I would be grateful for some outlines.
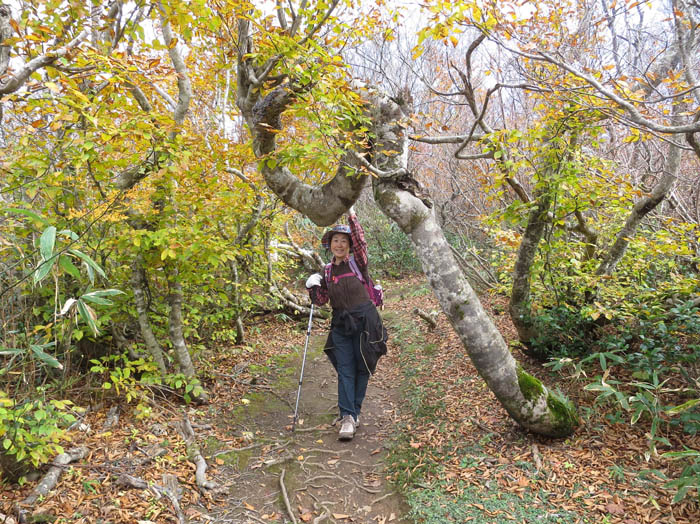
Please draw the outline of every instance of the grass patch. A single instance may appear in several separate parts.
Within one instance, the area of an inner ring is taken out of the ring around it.
[[[534,522],[551,524],[580,522],[579,516],[571,512],[548,507],[546,492],[524,493],[522,498],[511,493],[488,487],[488,483],[481,488],[460,483],[456,484],[438,481],[426,487],[409,490],[406,494],[411,510],[409,515],[416,523],[427,524],[442,524],[452,522],[488,522],[492,524],[511,524],[515,522]]]

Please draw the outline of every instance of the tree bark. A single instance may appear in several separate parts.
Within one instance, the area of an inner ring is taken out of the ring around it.
[[[543,236],[548,220],[547,215],[551,205],[551,194],[546,190],[540,191],[535,196],[535,204],[529,214],[527,225],[520,244],[513,273],[513,282],[509,307],[509,313],[518,333],[519,340],[525,345],[536,336],[531,320],[530,288],[531,280],[531,270],[537,251],[539,243]]]
[[[146,273],[144,268],[143,257],[139,254],[134,259],[132,263],[132,268],[131,285],[134,296],[140,330],[147,349],[163,375],[167,373],[167,369],[164,358],[162,349],[151,328],[148,316],[148,304],[146,298],[146,292],[147,286]]]
[[[179,369],[186,377],[190,378],[195,376],[195,371],[183,333],[182,308],[183,296],[181,283],[179,279],[179,274],[176,267],[171,266],[165,270],[168,271],[167,279],[169,288],[168,303],[170,307],[169,322],[169,337],[173,347],[175,357],[178,363]]]

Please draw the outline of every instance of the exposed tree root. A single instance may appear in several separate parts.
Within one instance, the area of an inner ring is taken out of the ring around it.
[[[138,477],[123,473],[117,479],[116,484],[128,488],[147,490],[151,492],[157,500],[164,496],[169,499],[172,505],[180,524],[186,524],[186,518],[180,506],[179,501],[182,494],[182,490],[177,479],[174,475],[168,474],[163,474],[163,486],[149,483]]]
[[[215,482],[207,480],[206,475],[207,465],[206,461],[202,455],[196,442],[194,431],[187,416],[188,415],[184,415],[182,420],[178,426],[178,429],[186,443],[188,455],[196,467],[195,476],[196,483],[200,490],[204,489],[209,490],[218,487]]]
[[[20,523],[26,522],[27,510],[21,508],[23,506],[32,506],[41,498],[45,497],[56,485],[66,466],[72,462],[83,459],[88,453],[87,448],[81,447],[77,447],[59,455],[53,460],[52,465],[49,470],[29,496],[23,500],[18,508],[18,519]]]
[[[284,482],[284,478],[286,470],[283,468],[279,479],[279,483],[286,509],[293,523],[293,524],[297,524],[297,520],[291,507],[289,499],[286,488]]]

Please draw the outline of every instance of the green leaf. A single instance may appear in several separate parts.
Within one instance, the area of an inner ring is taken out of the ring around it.
[[[86,324],[90,327],[93,332],[95,336],[99,335],[99,331],[96,324],[96,315],[93,309],[88,306],[82,299],[78,299],[77,305],[78,311],[80,315],[83,319]]]
[[[78,250],[70,249],[69,252],[74,255],[80,258],[84,261],[88,268],[91,268],[101,276],[106,279],[106,276],[102,269],[92,258]]]
[[[48,226],[49,224],[48,220],[34,212],[26,209],[16,208],[10,208],[5,211],[14,213],[21,214],[29,217],[36,221],[40,222],[43,224]]]
[[[42,257],[44,261],[48,261],[53,256],[53,252],[55,244],[56,236],[56,228],[53,226],[49,226],[42,234],[40,238],[40,250]]]
[[[66,229],[59,231],[58,234],[68,236],[71,240],[76,241],[79,239],[79,236],[74,232],[70,230]]]
[[[104,298],[103,297],[116,295],[125,293],[120,290],[114,289],[107,289],[105,290],[99,290],[84,294],[81,298],[94,303],[102,305],[111,305],[114,303],[112,301]]]
[[[26,351],[25,350],[20,348],[0,348],[0,355],[17,355],[22,353]]]
[[[3,447],[6,451],[7,450],[12,446],[12,442],[9,438],[5,438],[3,441]]]
[[[60,255],[58,259],[59,265],[64,271],[72,276],[77,279],[81,277],[79,269],[73,264],[69,257],[64,255]]]
[[[58,369],[63,369],[62,364],[55,358],[44,351],[42,346],[31,344],[30,348],[35,355],[43,362],[49,366]],[[53,345],[53,342],[47,346],[46,347]]]
[[[670,415],[675,415],[683,412],[691,408],[700,403],[700,399],[692,399],[682,404],[666,410],[666,413]]]
[[[42,262],[36,269],[34,273],[33,281],[35,285],[42,281],[50,272],[56,260],[56,257],[53,257],[48,260]]]

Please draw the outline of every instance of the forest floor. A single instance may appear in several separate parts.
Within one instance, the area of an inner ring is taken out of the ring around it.
[[[508,417],[477,374],[443,314],[437,315],[437,326],[432,330],[413,312],[416,307],[428,312],[439,309],[422,276],[391,283],[383,316],[390,333],[389,351],[371,381],[357,434],[351,442],[337,441],[337,428],[330,425],[336,413],[336,380],[331,366],[321,351],[328,330],[327,320],[314,325],[309,346],[296,431],[291,430],[307,321],[268,316],[252,327],[245,347],[212,342],[198,363],[211,400],[207,405],[182,405],[171,393],[150,404],[150,414],[139,418],[132,404],[106,397],[87,411],[69,446],[85,446],[88,456],[65,467],[56,488],[27,508],[28,521],[66,523],[252,523],[320,522],[377,524],[470,522],[475,523],[695,523],[700,521],[697,493],[672,505],[673,491],[664,488],[658,473],[677,474],[674,465],[653,456],[646,460],[648,428],[642,420],[632,427],[611,417],[578,382],[555,375],[517,354],[524,367],[574,399],[582,413],[581,425],[570,439],[550,440],[525,433]],[[19,506],[38,484],[32,479],[23,486],[0,485],[0,524],[13,523]],[[505,298],[486,296],[483,302],[508,341],[516,335],[505,311]],[[667,432],[674,449],[700,449],[700,439]],[[206,479],[216,484],[205,488],[195,484],[196,455],[197,450],[207,462]],[[120,408],[119,422],[109,427],[104,425],[109,407]],[[186,419],[195,434],[188,438],[178,429]]]

